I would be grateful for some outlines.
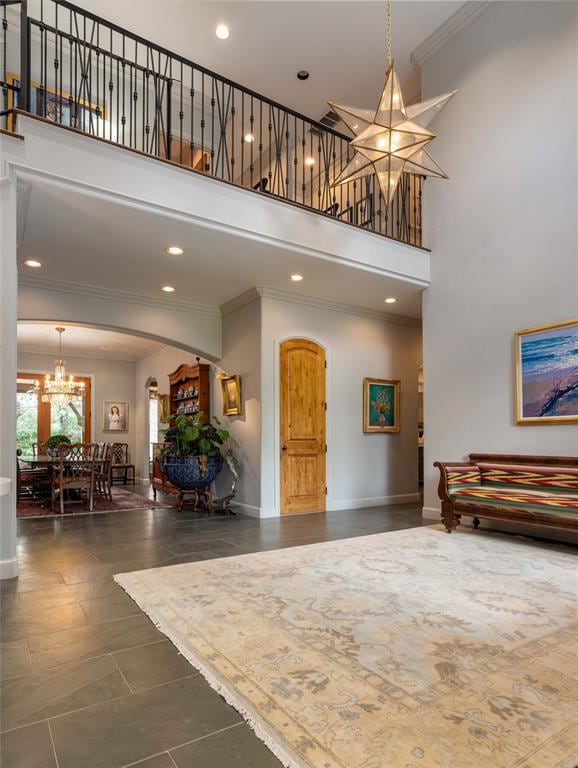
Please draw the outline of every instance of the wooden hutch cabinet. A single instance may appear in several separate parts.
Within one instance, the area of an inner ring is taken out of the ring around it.
[[[169,374],[171,408],[170,408],[172,424],[175,416],[181,413],[188,415],[194,415],[200,412],[204,414],[203,421],[210,421],[210,382],[209,377],[210,365],[197,363],[197,365],[182,364],[173,373]]]

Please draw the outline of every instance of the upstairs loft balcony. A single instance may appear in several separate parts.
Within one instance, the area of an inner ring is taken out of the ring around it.
[[[1,75],[0,128],[16,132],[19,111],[43,119],[249,190],[413,246],[422,247],[422,177],[405,173],[392,205],[385,209],[375,175],[337,186],[332,184],[353,155],[347,136],[214,73],[209,70],[63,0],[0,0],[2,27],[0,41]]]

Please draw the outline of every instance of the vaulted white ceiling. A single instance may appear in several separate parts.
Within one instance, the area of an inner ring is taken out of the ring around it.
[[[327,110],[327,99],[365,107],[376,105],[384,81],[385,65],[385,0],[319,0],[315,2],[274,0],[222,2],[218,0],[199,2],[192,0],[77,0],[77,4],[164,47],[316,120]],[[399,74],[406,87],[406,100],[419,96],[419,80],[410,61],[411,52],[464,4],[459,0],[397,0],[392,3],[393,53]],[[230,27],[230,38],[219,41],[214,30],[221,21]],[[310,78],[304,82],[297,80],[296,72],[303,69],[310,71]]]

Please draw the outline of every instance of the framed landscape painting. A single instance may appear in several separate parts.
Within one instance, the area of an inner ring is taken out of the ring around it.
[[[516,379],[515,384],[516,406],[516,424],[523,425],[578,423],[578,318],[563,322],[523,330],[515,332]]]
[[[237,374],[232,376],[226,376],[221,379],[223,402],[223,415],[231,416],[232,415],[242,415],[241,384],[240,378]]]
[[[364,404],[363,427],[365,433],[391,433],[400,431],[400,381],[369,378],[364,378]]]

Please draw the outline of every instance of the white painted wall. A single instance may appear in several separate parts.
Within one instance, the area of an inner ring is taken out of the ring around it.
[[[65,356],[67,375],[92,377],[92,442],[125,442],[129,444],[130,459],[135,459],[135,436],[136,432],[135,419],[135,384],[136,364],[131,361],[124,361],[95,358]],[[123,400],[128,403],[129,420],[127,432],[107,432],[103,430],[103,401]],[[55,355],[45,355],[18,349],[18,370],[22,372],[53,373]]]
[[[241,472],[237,488],[237,501],[248,514],[258,515],[260,504],[260,431],[261,415],[260,392],[260,301],[256,300],[230,312],[223,319],[223,356],[218,363],[211,365],[210,375],[211,385],[211,416],[216,415],[231,435],[230,446],[240,463]],[[136,364],[136,458],[139,476],[148,477],[148,457],[147,382],[152,378],[157,379],[160,394],[168,394],[170,390],[168,375],[184,363],[196,364],[196,360],[182,351],[167,346],[139,360]],[[244,410],[241,416],[222,416],[222,385],[215,375],[220,372],[239,375],[241,379]],[[217,483],[217,493],[225,491],[230,479],[226,468]]]
[[[16,344],[17,322],[17,268],[16,255],[17,229],[16,225],[17,197],[16,183],[2,176],[0,172],[0,476],[12,480],[10,493],[0,496],[0,579],[18,576],[18,563],[16,551],[16,375],[15,377],[17,354]]]
[[[296,337],[313,339],[327,350],[327,462],[328,510],[342,509],[419,500],[417,475],[418,369],[421,362],[421,328],[390,323],[383,320],[267,297],[262,298],[262,369],[261,516],[275,516],[279,512],[279,343],[287,338]],[[363,377],[401,379],[401,432],[396,434],[363,434]]]
[[[432,239],[431,284],[424,297],[424,340],[426,512],[433,513],[438,507],[433,460],[461,460],[470,452],[502,452],[574,455],[578,452],[578,426],[514,426],[513,331],[578,315],[577,180],[577,74],[578,4],[564,2],[497,2],[422,66],[423,98],[458,87],[459,91],[434,122],[434,154],[451,179],[430,189]]]

